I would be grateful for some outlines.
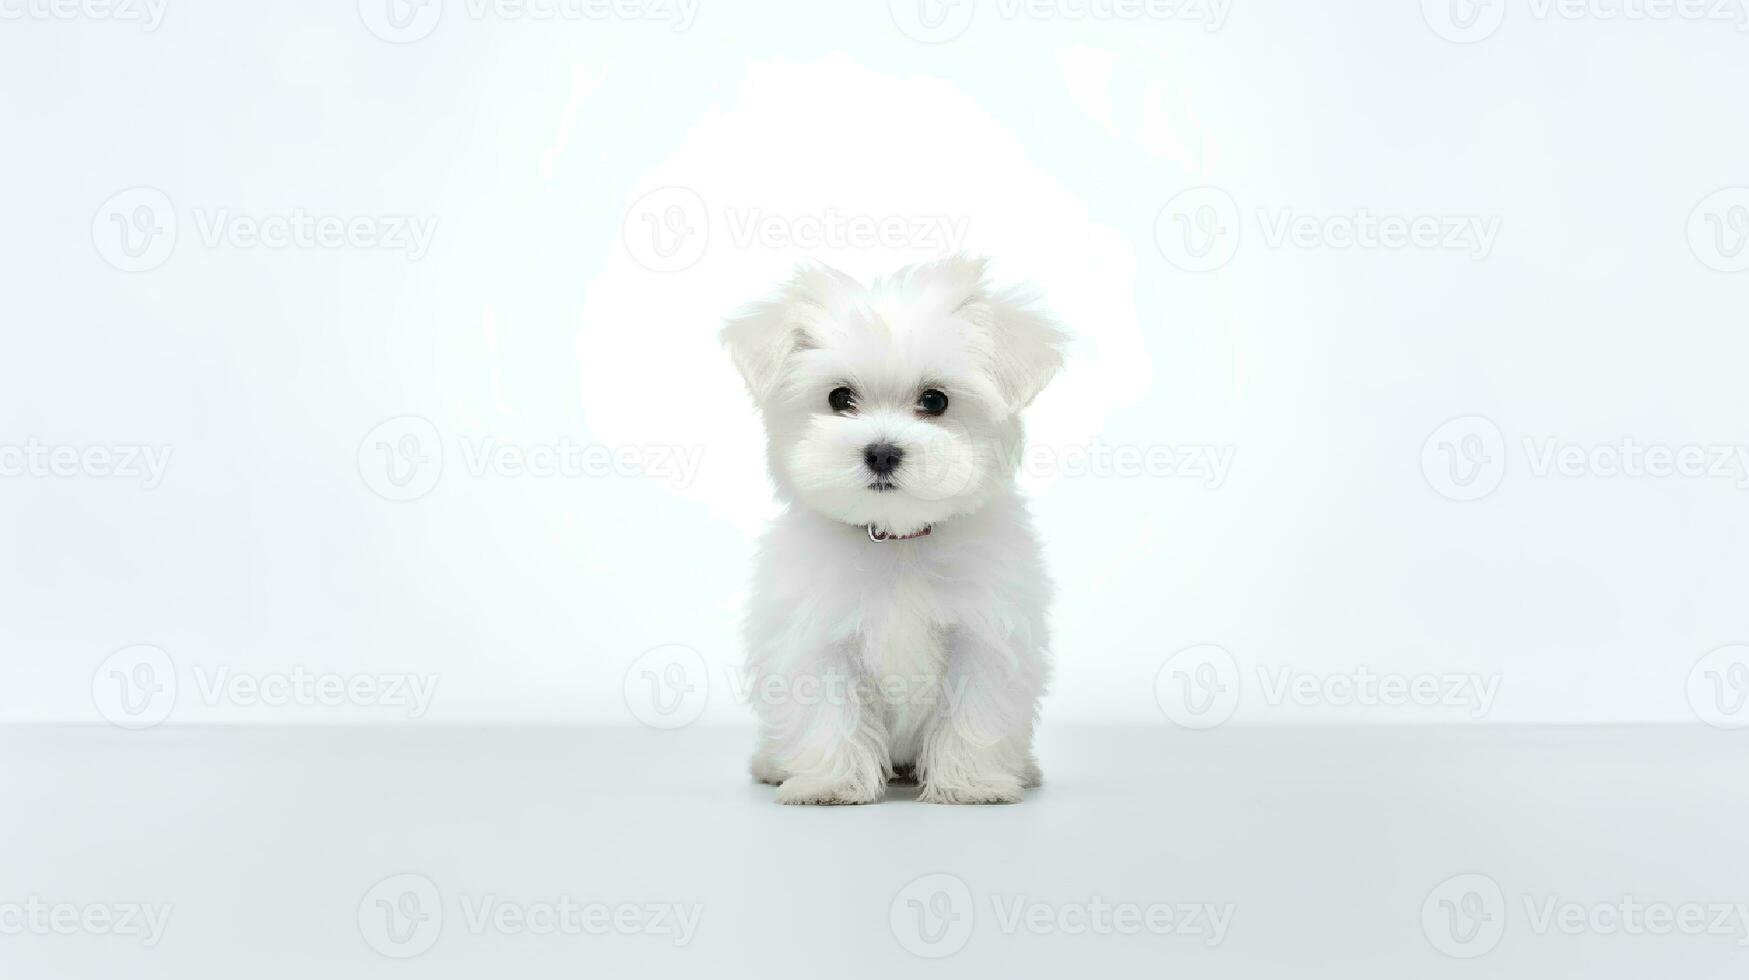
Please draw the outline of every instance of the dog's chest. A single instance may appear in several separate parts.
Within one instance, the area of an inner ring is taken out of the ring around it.
[[[897,576],[887,587],[865,595],[858,638],[863,665],[883,709],[892,761],[899,766],[914,763],[921,734],[942,706],[943,693],[947,690],[947,640],[949,624],[945,613],[925,576]]]
[[[870,673],[893,686],[915,679],[919,684],[927,677],[939,676],[946,662],[946,650],[943,643],[944,626],[924,584],[912,577],[900,577],[886,594],[868,599],[862,612],[862,658]]]
[[[889,702],[912,687],[932,684],[942,673],[946,662],[945,637],[947,626],[945,614],[925,574],[904,570],[865,588],[858,633],[865,670],[882,686]]]

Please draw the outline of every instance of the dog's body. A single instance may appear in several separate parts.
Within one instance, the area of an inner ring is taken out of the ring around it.
[[[878,800],[896,770],[913,770],[925,801],[949,803],[1013,802],[1040,780],[1030,741],[1046,676],[1048,583],[1025,507],[1013,485],[1022,436],[1017,414],[1060,366],[1062,335],[1019,294],[988,291],[980,262],[951,260],[911,268],[868,289],[831,270],[804,270],[773,300],[752,307],[724,330],[726,342],[767,422],[771,473],[788,507],[763,540],[746,629],[752,697],[763,729],[752,771],[787,803],[860,803]]]

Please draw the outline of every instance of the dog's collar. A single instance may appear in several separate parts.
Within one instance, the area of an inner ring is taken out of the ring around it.
[[[904,535],[895,535],[877,528],[874,524],[867,524],[865,529],[870,540],[874,542],[899,541],[916,539],[930,534],[932,529],[932,525],[924,525],[920,530]]]

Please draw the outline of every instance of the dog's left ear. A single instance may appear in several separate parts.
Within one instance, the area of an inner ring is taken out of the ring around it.
[[[1022,286],[992,291],[984,277],[986,263],[980,259],[956,258],[945,263],[957,276],[963,293],[955,313],[983,330],[989,338],[986,353],[1003,396],[1012,412],[1026,408],[1062,367],[1068,336],[1041,306],[1036,291]]]
[[[996,377],[1013,410],[1018,411],[1030,404],[1064,365],[1063,350],[1069,339],[1050,314],[1040,307],[1036,293],[1024,287],[1012,287],[989,295],[986,300],[990,313],[990,325],[996,341],[993,353]]]

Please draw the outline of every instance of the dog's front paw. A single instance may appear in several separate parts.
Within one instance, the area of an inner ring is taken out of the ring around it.
[[[781,785],[785,780],[786,776],[782,768],[766,754],[760,753],[755,755],[750,764],[750,771],[755,781],[761,783],[774,786]]]
[[[1008,804],[1020,802],[1024,794],[1020,781],[991,781],[993,782],[961,783],[926,782],[918,797],[919,801],[927,803],[961,805],[984,804]]]
[[[778,787],[776,794],[777,803],[791,805],[848,805],[874,803],[880,798],[881,790],[877,787],[872,788],[853,782],[839,782],[791,776]]]

